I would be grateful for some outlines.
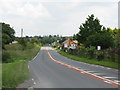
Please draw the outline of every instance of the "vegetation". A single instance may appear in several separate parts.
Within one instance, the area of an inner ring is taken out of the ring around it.
[[[3,68],[2,73],[3,71],[2,76],[2,80],[3,78],[2,85],[3,90],[5,87],[5,89],[10,88],[16,88],[18,84],[23,83],[25,79],[28,79],[29,75],[27,64],[27,61],[15,61],[17,62],[6,64],[5,62],[2,66]]]
[[[15,32],[13,28],[11,28],[9,24],[2,23],[2,48],[5,49],[4,45],[5,46],[6,44],[13,43],[11,42],[15,40],[15,35],[14,37]]]
[[[3,81],[2,84],[3,86],[1,87],[6,88],[13,88],[17,87],[18,84],[23,83],[26,78],[27,80],[29,76],[28,65],[28,61],[31,60],[32,60],[32,59],[38,52],[40,48],[40,46],[35,44],[33,45],[34,44],[29,45],[31,44],[27,44],[26,49],[23,50],[21,45],[19,43],[15,44],[7,45],[4,47],[7,49],[2,52],[8,53],[9,53],[9,54],[11,58],[7,59],[9,60],[4,61],[4,63],[2,65],[3,69],[2,70]]]
[[[95,46],[101,46],[103,50],[104,49],[114,46],[113,45],[113,39],[111,35],[111,33],[109,33],[107,29],[102,25],[100,25],[100,22],[98,18],[94,18],[94,17],[93,13],[90,17],[89,15],[87,19],[81,26],[80,24],[80,31],[75,35],[74,36],[79,42],[80,43],[84,44],[86,47],[93,46],[97,47]]]
[[[108,60],[101,60],[99,61],[95,59],[91,59],[77,56],[71,54],[61,51],[57,52],[60,53],[62,55],[72,59],[75,60],[88,63],[91,64],[95,64],[104,66],[118,69],[118,63],[117,62],[113,62]]]
[[[62,42],[64,42],[66,39],[71,37],[65,36],[64,37],[59,35],[35,36],[34,37],[31,37],[31,36],[26,36],[25,38],[28,40],[31,39],[32,42],[34,40],[35,41],[35,38],[36,40],[39,40],[40,43],[42,44],[42,46],[48,46],[48,45],[52,45],[53,43],[56,43],[55,47],[63,43]],[[72,37],[71,38],[72,38]]]
[[[31,59],[36,55],[39,50],[41,45],[48,45],[53,47],[54,48],[58,48],[58,46],[61,46],[64,41],[68,38],[72,38],[79,41],[79,47],[75,49],[71,49],[60,51],[58,52],[61,54],[69,58],[80,61],[88,63],[101,65],[113,68],[119,68],[118,66],[120,55],[119,56],[120,50],[120,29],[116,29],[105,28],[102,24],[101,26],[100,21],[97,17],[96,19],[93,14],[89,16],[88,16],[87,20],[79,27],[80,31],[72,37],[63,37],[58,35],[38,36],[33,36],[35,37],[30,36],[22,37],[23,38],[16,37],[14,36],[15,32],[13,28],[8,24],[2,23],[2,61],[3,73],[2,71],[3,79],[3,88],[15,88],[18,84],[23,82],[23,81],[29,77],[29,74],[27,66],[29,60],[33,60]],[[97,48],[97,46],[101,46],[102,49],[98,51]],[[15,39],[18,43],[14,44],[11,44]],[[62,51],[68,51],[67,53]]]
[[[93,14],[89,16],[88,17],[87,19],[84,24],[83,22],[81,26],[80,24],[80,31],[76,34],[73,35],[73,39],[78,40],[79,44],[79,46],[75,49],[69,49],[68,48],[67,53],[60,51],[63,53],[60,53],[68,57],[75,59],[79,57],[80,58],[84,58],[79,60],[82,61],[95,64],[104,65],[104,63],[106,63],[105,67],[106,66],[115,68],[119,68],[118,66],[120,65],[118,65],[120,62],[119,60],[120,56],[120,29],[118,29],[114,28],[116,29],[105,28],[102,24],[101,26],[100,21],[97,17],[96,19]],[[97,50],[97,46],[101,46],[101,49],[99,50]],[[113,66],[112,63],[115,63]],[[67,51],[65,50],[63,49],[63,51]],[[73,55],[71,56],[67,56],[69,55]],[[105,62],[110,62],[108,63]],[[86,60],[87,58],[87,62]],[[68,55],[67,54],[68,52]],[[80,59],[77,59],[78,60]],[[110,64],[112,65],[109,65]],[[115,65],[117,66],[114,66]]]
[[[18,84],[23,83],[26,78],[27,80],[29,76],[28,63],[29,60],[33,60],[31,59],[37,54],[40,49],[40,41],[37,39],[31,38],[31,39],[23,37],[21,38],[17,37],[17,38],[14,36],[15,32],[13,28],[11,28],[9,24],[2,23],[2,46],[3,44],[2,51],[2,86],[4,89],[7,88],[16,88]],[[17,42],[18,43],[12,43],[15,39]]]

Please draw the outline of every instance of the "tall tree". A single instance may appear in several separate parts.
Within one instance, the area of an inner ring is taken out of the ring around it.
[[[81,30],[75,35],[77,36],[73,36],[80,42],[78,43],[83,43],[86,47],[91,46],[102,46],[103,49],[105,49],[113,46],[113,39],[111,35],[111,33],[109,33],[109,31],[102,25],[100,23],[99,19],[94,17],[93,13],[90,17],[89,15],[87,19],[82,25],[81,24],[79,29]]]
[[[4,50],[4,45],[7,44],[12,43],[10,42],[14,41],[15,38],[14,33],[15,35],[15,30],[12,28],[11,28],[9,24],[2,23],[2,47]]]
[[[98,18],[94,18],[94,17],[93,13],[90,17],[89,15],[86,21],[84,21],[86,22],[79,26],[81,27],[79,28],[80,30],[77,34],[76,39],[77,37],[77,39],[80,43],[84,43],[84,45],[86,41],[88,36],[92,35],[93,34],[98,33],[104,30],[105,30],[105,26],[104,28],[101,24],[100,26],[100,22]]]

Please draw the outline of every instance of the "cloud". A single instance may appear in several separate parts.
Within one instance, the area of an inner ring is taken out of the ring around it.
[[[88,10],[88,14],[91,13],[95,14],[95,16],[99,18],[101,23],[102,24],[107,27],[115,28],[116,27],[117,28],[118,14],[118,10],[117,3],[106,3],[106,5],[100,5],[96,6],[96,5],[91,6]]]
[[[24,30],[24,36],[29,35],[43,35],[52,34],[68,35],[72,35],[78,32],[79,31],[78,26],[79,28],[80,24],[84,23],[88,15],[95,14],[95,17],[99,17],[97,18],[100,19],[102,25],[107,26],[105,27],[110,27],[112,28],[117,27],[117,3],[113,2],[90,2],[79,2],[72,0],[69,2],[46,2],[39,0],[0,0],[0,15],[1,21],[8,23],[12,26],[13,26],[16,31],[16,36],[20,36],[20,29],[23,28]]]
[[[34,31],[36,30],[34,26],[33,25],[37,24],[37,25],[39,24],[35,22],[40,21],[44,19],[44,18],[48,18],[51,17],[50,13],[48,11],[42,4],[43,3],[37,2],[34,4],[33,2],[29,2],[24,0],[0,0],[0,21],[7,23],[9,23],[16,31],[16,35],[19,36],[20,36],[20,29],[22,28],[26,29],[25,30],[24,34],[26,35],[27,33],[29,34],[33,33],[33,29]]]
[[[1,9],[0,10],[5,14],[12,16],[12,15],[18,17],[16,16],[21,17],[19,16],[23,17],[38,18],[42,17],[46,17],[50,16],[50,15],[46,8],[40,3],[39,3],[36,5],[34,5],[28,2],[25,2],[21,0],[1,0],[0,3],[1,3],[0,7]]]

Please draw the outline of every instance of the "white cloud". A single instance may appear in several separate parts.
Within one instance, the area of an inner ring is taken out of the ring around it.
[[[46,8],[45,9],[41,3],[39,3],[36,5],[34,5],[28,2],[26,2],[19,0],[1,0],[0,3],[1,3],[0,8],[1,8],[0,11],[1,9],[3,13],[6,14],[16,16],[20,16],[29,17],[32,18],[30,17],[34,18],[45,17],[51,16],[50,15]]]
[[[78,2],[76,3],[81,2],[118,2],[120,0],[35,0],[33,1],[42,2]],[[33,0],[29,0],[31,1]]]
[[[33,25],[37,24],[38,25],[36,22],[39,20],[39,21],[43,19],[43,18],[47,18],[51,17],[51,16],[47,9],[39,2],[35,4],[24,0],[0,0],[0,21],[7,23],[8,23],[12,26],[13,26],[16,31],[16,35],[19,36],[20,34],[20,29],[23,28],[25,29],[25,36],[28,32],[29,34],[34,32],[33,31],[32,29],[36,30],[35,29],[35,27]]]
[[[117,3],[112,3],[112,2],[108,4],[103,2],[99,3],[85,2],[79,2],[72,0],[69,2],[62,2],[56,3],[56,1],[54,2],[46,2],[39,0],[28,0],[30,1],[24,0],[0,0],[0,15],[1,21],[8,23],[12,26],[13,26],[16,31],[16,36],[20,36],[20,29],[23,28],[24,30],[24,36],[29,35],[42,35],[53,34],[68,35],[72,35],[78,32],[79,30],[78,28],[82,22],[83,24],[84,22],[88,16],[88,15],[93,14],[100,19],[102,25],[113,28],[116,27],[117,23]]]
[[[112,4],[108,5],[107,4],[103,6],[102,5],[98,6],[91,6],[88,10],[88,14],[90,13],[93,14],[91,13],[95,14],[95,16],[99,18],[101,23],[105,26],[108,27],[115,28],[116,27],[117,28],[118,14],[118,10],[117,3],[110,3]]]

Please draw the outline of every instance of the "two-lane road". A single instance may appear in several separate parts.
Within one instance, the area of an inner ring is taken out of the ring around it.
[[[42,47],[40,51],[36,57],[33,60],[29,62],[29,68],[32,75],[33,80],[34,84],[32,87],[35,88],[115,88],[118,82],[119,82],[117,76],[118,78],[118,72],[117,70],[108,68],[102,67],[95,65],[88,64],[72,60],[62,56],[55,51],[57,50],[54,50],[49,47]],[[78,71],[74,69],[75,67],[79,69],[84,71],[85,72],[80,72],[78,69]],[[92,74],[94,75],[98,75],[96,76],[92,76]],[[111,80],[113,81],[115,82],[113,83],[112,83]],[[106,79],[106,80],[106,82],[104,80],[102,79]],[[111,81],[107,81],[108,80],[109,80]],[[90,76],[89,74],[90,72]],[[67,65],[69,66],[66,66]],[[101,78],[102,77],[104,78]]]

